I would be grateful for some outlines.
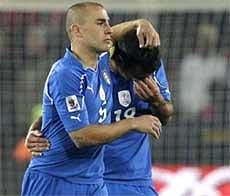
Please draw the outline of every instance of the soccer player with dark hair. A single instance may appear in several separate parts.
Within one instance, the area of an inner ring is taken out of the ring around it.
[[[116,63],[117,65],[116,67],[120,70],[120,74],[124,75],[126,79],[137,79],[141,80],[150,75],[159,68],[161,64],[160,59],[160,52],[158,47],[148,48],[140,48],[139,46],[139,42],[136,35],[136,31],[130,31],[125,35],[117,42],[115,43],[115,47],[112,58]]]
[[[111,76],[113,84],[113,100],[112,121],[115,122],[126,119],[145,114],[152,114],[156,116],[161,120],[162,124],[166,124],[171,117],[173,110],[171,102],[170,104],[171,97],[162,59],[161,59],[160,55],[159,47],[151,48],[139,48],[138,41],[135,32],[131,31],[115,44],[115,49],[111,61],[112,70],[111,72]],[[104,157],[105,169],[104,178],[108,191],[109,195],[114,196],[114,195],[151,196],[156,196],[157,194],[153,186],[152,177],[152,167],[150,143],[148,134],[142,134],[136,131],[129,133],[114,141],[106,145]]]
[[[144,115],[130,119],[126,119],[116,123],[111,124],[112,92],[112,83],[110,78],[109,61],[109,57],[108,52],[112,44],[112,39],[116,39],[129,29],[136,29],[140,27],[139,21],[122,24],[113,28],[113,33],[109,23],[109,18],[107,13],[103,6],[94,2],[76,3],[68,9],[66,17],[66,30],[68,34],[71,45],[66,51],[64,57],[54,63],[47,78],[43,93],[42,133],[52,144],[49,150],[45,152],[43,156],[32,158],[30,163],[24,176],[22,188],[22,195],[100,195],[107,195],[107,191],[103,180],[104,166],[103,162],[104,150],[103,144],[110,142],[137,128],[140,132],[152,134],[155,137],[159,137],[161,124],[158,118],[151,115]]]

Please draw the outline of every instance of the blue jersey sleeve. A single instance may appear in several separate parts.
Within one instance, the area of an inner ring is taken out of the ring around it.
[[[70,68],[64,68],[55,71],[49,79],[48,85],[49,93],[53,100],[55,107],[60,118],[65,128],[65,130],[69,132],[75,130],[85,127],[89,124],[88,114],[84,99],[84,75],[82,75],[78,72]]]
[[[161,61],[161,65],[159,69],[154,73],[154,79],[158,85],[160,89],[161,94],[164,98],[165,100],[170,101],[171,99],[171,94],[169,88],[169,86],[167,78],[165,71],[164,65],[162,59]]]

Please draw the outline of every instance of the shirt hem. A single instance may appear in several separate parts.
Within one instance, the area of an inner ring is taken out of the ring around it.
[[[140,181],[133,179],[135,180],[130,181],[129,179],[129,181],[127,180],[121,181],[123,180],[104,180],[105,183],[118,184],[134,185],[143,186],[151,186],[153,185],[153,181],[152,180],[146,181]]]
[[[62,179],[63,180],[71,183],[78,184],[102,184],[104,183],[103,179],[98,179],[98,180],[94,178],[91,178],[86,180],[81,178],[75,179],[71,177],[56,176],[52,174],[41,171],[40,170],[28,169],[27,172],[36,173],[41,173],[42,175],[46,175],[52,178]]]

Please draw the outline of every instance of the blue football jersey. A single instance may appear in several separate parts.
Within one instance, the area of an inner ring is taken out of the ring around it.
[[[103,178],[104,168],[103,160],[104,146],[100,145],[93,147],[88,147],[81,149],[77,148],[67,133],[69,132],[80,129],[90,124],[109,124],[111,121],[112,95],[112,89],[110,77],[109,60],[109,56],[107,53],[103,53],[99,56],[97,69],[85,68],[72,52],[68,48],[64,56],[64,57],[56,62],[52,67],[45,84],[43,95],[43,113],[42,132],[46,138],[50,141],[51,145],[49,150],[45,152],[43,156],[34,158],[31,161],[28,169],[35,170],[55,176],[63,178],[68,181],[78,183],[92,184],[102,182]]]
[[[105,172],[104,176],[105,182],[110,183],[121,183],[133,185],[152,185],[152,178],[151,171],[152,167],[150,143],[148,134],[141,133],[136,131],[132,131],[111,143],[106,145],[104,158],[105,164]],[[112,121],[115,122],[120,120],[125,119],[144,114],[150,114],[153,112],[149,104],[138,98],[134,91],[133,81],[129,80],[126,80],[118,74],[111,71],[111,75],[113,86],[113,102]],[[167,79],[165,73],[163,62],[157,72],[153,74],[153,78],[154,78],[160,88],[161,93],[165,99],[165,100],[170,101],[171,97],[170,93]]]

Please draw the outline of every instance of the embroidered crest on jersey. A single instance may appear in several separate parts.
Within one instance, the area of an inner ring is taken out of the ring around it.
[[[110,85],[111,83],[110,77],[106,70],[104,70],[103,73],[103,77],[106,83]]]
[[[99,91],[99,95],[101,100],[104,101],[105,101],[106,95],[105,97],[105,92],[101,84]]]
[[[78,100],[76,96],[77,95],[72,95],[67,97],[66,98],[66,103],[68,111],[71,112],[79,111],[80,109],[80,105]]]
[[[130,105],[131,101],[131,96],[129,91],[127,90],[121,90],[123,91],[119,91],[118,94],[118,98],[119,102],[122,106],[127,107]]]

